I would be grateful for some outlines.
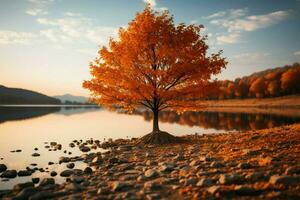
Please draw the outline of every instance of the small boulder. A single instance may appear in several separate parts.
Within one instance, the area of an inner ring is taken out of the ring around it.
[[[203,187],[208,187],[213,185],[213,181],[211,179],[207,178],[204,178],[200,179],[196,185],[196,186]]]
[[[7,170],[7,166],[4,164],[0,164],[0,173]]]
[[[0,177],[3,178],[15,178],[17,175],[17,171],[15,170],[7,170],[3,172]]]
[[[32,174],[32,172],[28,170],[21,170],[18,172],[18,176],[31,176]]]
[[[57,174],[57,172],[53,171],[51,171],[50,174],[50,176],[55,177]]]
[[[222,174],[221,176],[220,174],[219,183],[222,184],[226,185],[235,184],[239,184],[243,182],[243,177],[237,174]]]
[[[291,167],[290,167],[285,170],[285,174],[288,175],[300,174],[300,166],[293,166]]]
[[[40,179],[41,178],[36,177],[34,178],[32,178],[32,183],[36,184],[39,183]]]
[[[65,170],[61,172],[60,175],[60,176],[64,177],[68,177],[74,173],[72,170]]]
[[[294,176],[284,175],[280,176],[278,175],[274,175],[270,177],[269,183],[274,184],[291,185],[296,185],[300,183],[300,176]]]
[[[159,175],[157,171],[153,169],[147,169],[149,170],[145,171],[145,175],[144,173],[145,177],[150,178],[154,178],[158,176]]]
[[[90,174],[94,172],[93,171],[92,168],[88,167],[87,166],[84,170],[85,175],[86,174]]]
[[[14,185],[13,190],[16,191],[20,191],[27,187],[34,187],[34,184],[31,182],[24,182],[26,183],[21,183]]]
[[[69,163],[66,165],[68,167],[66,168],[73,169],[75,165],[74,163]]]
[[[46,178],[42,179],[42,180],[39,185],[40,186],[44,186],[51,185],[55,184],[55,180],[52,178]]]

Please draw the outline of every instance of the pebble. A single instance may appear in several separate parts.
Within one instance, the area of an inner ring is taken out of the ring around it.
[[[112,191],[117,192],[115,191],[119,191],[125,187],[126,187],[126,184],[123,182],[118,181],[114,181],[112,184]]]
[[[208,188],[207,187],[207,191],[213,195],[214,195],[219,191],[221,187],[219,186],[212,186]]]
[[[243,180],[242,176],[241,176],[237,174],[222,174],[221,176],[220,174],[219,183],[222,184],[228,185],[231,184],[238,184],[242,182]]]
[[[34,187],[34,184],[31,182],[24,182],[26,183],[21,183],[14,185],[13,190],[16,191],[20,191],[24,189],[25,188],[30,187]]]
[[[33,153],[32,155],[33,157],[37,157],[41,155],[38,153]]]
[[[32,178],[32,182],[35,184],[39,183],[40,179],[41,178],[36,177],[34,178]]]
[[[55,184],[55,180],[52,178],[46,178],[42,179],[42,180],[39,185],[40,186],[44,186],[51,185]]]
[[[154,178],[158,176],[159,175],[157,171],[152,169],[147,169],[149,170],[145,171],[144,175],[146,176],[144,177],[150,178]]]
[[[243,169],[250,169],[252,166],[248,163],[239,163],[238,166],[238,168]]]
[[[60,176],[64,177],[68,177],[74,173],[72,170],[65,170],[61,172],[60,175]]]
[[[298,176],[280,175],[282,176],[276,175],[274,175],[270,177],[269,182],[272,184],[278,184],[289,185],[293,185],[298,184],[298,186],[300,182],[300,178],[299,174]]]
[[[243,195],[247,196],[252,195],[254,195],[258,192],[255,189],[250,187],[241,185],[238,185],[234,187],[234,190],[236,194],[243,196]]]
[[[7,166],[4,164],[0,164],[0,173],[7,170]]]
[[[3,172],[0,177],[3,178],[15,178],[17,175],[17,171],[15,170],[7,170]]]
[[[293,166],[291,167],[290,167],[285,170],[285,174],[288,175],[300,174],[300,166]]]
[[[50,174],[50,176],[55,177],[57,174],[57,172],[53,171],[51,171]]]
[[[93,171],[92,168],[88,167],[87,166],[84,170],[85,175],[86,174],[90,174],[94,172]]]
[[[66,165],[68,167],[66,168],[73,169],[75,165],[74,163],[69,163]]]
[[[32,174],[32,172],[28,170],[21,170],[18,172],[18,176],[31,176]]]
[[[90,148],[86,146],[81,146],[80,149],[80,151],[85,152],[89,152],[90,150]]]
[[[70,162],[71,159],[69,157],[65,157],[63,156],[59,158],[59,163],[65,163]]]
[[[204,178],[200,179],[196,185],[196,186],[203,187],[208,187],[213,185],[213,181],[211,179],[207,178]]]

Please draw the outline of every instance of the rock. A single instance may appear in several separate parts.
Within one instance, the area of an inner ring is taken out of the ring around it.
[[[212,179],[207,178],[204,178],[200,179],[196,185],[196,186],[203,187],[208,187],[213,185],[213,183]]]
[[[146,190],[150,190],[150,191],[162,189],[162,185],[157,183],[158,182],[148,181],[144,183],[144,189]]]
[[[110,193],[110,191],[108,187],[102,187],[98,189],[97,192],[98,195],[106,195]]]
[[[230,185],[231,184],[239,184],[243,182],[243,177],[237,174],[221,174],[219,180],[220,184]]]
[[[150,193],[152,194],[147,194],[146,197],[147,200],[157,200],[162,199],[161,195],[160,195],[156,193]]]
[[[34,148],[35,151],[39,150],[37,149],[39,148]]]
[[[241,196],[245,195],[247,196],[252,195],[256,195],[257,193],[257,191],[253,188],[246,186],[240,185],[238,185],[234,187],[234,190],[237,195],[241,195]]]
[[[52,178],[46,178],[42,179],[42,180],[39,185],[40,186],[44,186],[51,185],[55,184],[55,180]]]
[[[250,169],[252,166],[248,163],[240,163],[239,165],[238,163],[238,168],[243,169]]]
[[[224,164],[220,162],[215,161],[211,163],[210,167],[217,168],[225,167],[225,165]]]
[[[87,166],[84,170],[85,175],[86,174],[90,174],[94,172],[93,171],[92,168],[88,167]]]
[[[59,158],[59,163],[65,163],[70,162],[70,158],[69,157],[65,157],[63,156]]]
[[[62,149],[62,145],[61,144],[57,144],[57,146],[56,144],[54,148],[58,150],[61,150]]]
[[[191,166],[196,166],[200,164],[200,160],[193,160],[188,164]]]
[[[220,190],[220,186],[212,186],[208,188],[207,191],[213,195],[214,195]]]
[[[0,164],[0,173],[7,170],[7,166],[4,164]]]
[[[65,184],[65,189],[70,191],[74,191],[75,192],[80,191],[84,189],[83,186],[80,185],[74,182],[70,183],[69,182],[66,186]]]
[[[64,177],[68,177],[74,173],[72,170],[65,170],[61,172],[60,175],[60,176]]]
[[[81,146],[79,149],[81,150],[79,151],[86,152],[90,151],[90,148],[86,146]]]
[[[158,170],[161,172],[169,172],[173,171],[174,167],[174,165],[172,164],[166,163],[168,164],[162,164],[159,168]]]
[[[85,180],[82,176],[78,176],[73,174],[72,176],[71,174],[70,180],[73,182],[80,183],[84,181]]]
[[[199,159],[200,161],[205,162],[203,161],[209,162],[213,160],[211,157],[207,156],[200,156]]]
[[[15,178],[17,175],[17,171],[15,170],[7,170],[3,172],[0,177],[3,178]]]
[[[66,168],[73,169],[75,165],[74,163],[69,163],[66,165],[68,167]]]
[[[53,171],[51,171],[50,174],[50,176],[55,177],[57,174],[57,172]]]
[[[39,183],[40,179],[41,178],[35,177],[37,178],[32,178],[32,182],[35,184]]]
[[[37,164],[36,163],[32,163],[29,165],[33,166],[37,166]]]
[[[17,149],[16,152],[22,152],[22,150],[21,149]]]
[[[32,155],[33,157],[37,157],[41,155],[38,153],[33,153]]]
[[[159,175],[157,171],[152,169],[149,169],[144,173],[145,177],[150,178],[154,178],[158,176]]]
[[[115,191],[120,191],[121,190],[127,186],[124,182],[116,181],[112,183],[112,191],[117,192]]]
[[[48,165],[53,165],[54,163],[55,162],[50,162],[52,161],[48,162]]]
[[[181,155],[183,154],[178,154],[172,159],[175,161],[180,161],[184,160],[184,156]]]
[[[300,180],[300,176],[294,176],[284,175],[280,176],[278,175],[274,175],[270,177],[269,182],[269,183],[274,184],[290,185],[294,185],[298,184],[299,186]]]
[[[184,182],[185,187],[186,186],[190,185],[195,186],[197,182],[198,181],[194,178],[188,178],[190,179],[186,179]]]
[[[97,156],[93,159],[91,163],[98,165],[103,163],[103,160],[101,155],[99,155]]]
[[[69,146],[69,147],[74,148],[75,146],[75,144],[74,143],[70,143]]]
[[[119,162],[119,159],[114,157],[112,158],[110,158],[109,161],[110,164],[115,164]]]
[[[21,170],[18,172],[18,176],[31,176],[32,174],[32,172],[28,170]]]
[[[248,174],[247,174],[245,178],[250,181],[254,182],[258,181],[262,179],[264,179],[264,177],[265,177],[263,172],[253,172]]]
[[[288,175],[300,174],[300,166],[293,166],[291,167],[290,167],[285,170],[285,174]]]
[[[31,196],[32,196],[37,192],[39,191],[35,188],[33,187],[27,187],[25,188],[16,195],[14,199],[21,199],[19,200],[23,199],[27,199]]]
[[[272,162],[272,158],[270,157],[266,157],[264,158],[260,158],[258,161],[259,165],[262,166],[267,166],[271,164]]]
[[[29,197],[29,200],[42,200],[52,198],[54,196],[53,192],[49,191],[42,191],[38,192],[33,195]]]
[[[57,144],[57,142],[50,142],[50,146],[56,146]]]
[[[13,190],[16,191],[20,191],[27,187],[34,187],[34,184],[31,182],[24,182],[26,183],[21,183],[14,185]]]

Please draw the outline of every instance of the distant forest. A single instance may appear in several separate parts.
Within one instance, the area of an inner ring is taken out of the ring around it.
[[[275,97],[287,95],[298,94],[300,93],[300,63],[295,63],[292,65],[288,65],[281,67],[266,70],[254,73],[252,75],[238,78],[233,81],[227,80],[218,81],[219,87],[218,95],[212,96],[208,99],[232,99],[255,98],[260,98]]]

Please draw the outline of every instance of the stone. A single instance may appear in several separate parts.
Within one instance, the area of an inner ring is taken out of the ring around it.
[[[98,189],[97,192],[98,195],[106,195],[110,193],[110,191],[108,187],[102,187]]]
[[[57,142],[50,142],[50,146],[56,146],[57,144]]]
[[[0,164],[0,173],[7,170],[7,166],[4,164]]]
[[[239,184],[243,182],[243,177],[237,174],[222,174],[221,176],[220,174],[219,183],[222,184],[226,185],[235,184]]]
[[[188,164],[191,166],[196,166],[200,164],[200,160],[193,160]]]
[[[119,162],[119,159],[115,157],[111,158],[108,160],[110,164],[115,164]]]
[[[207,178],[204,178],[200,179],[196,185],[196,186],[203,187],[208,187],[213,185],[213,183],[212,179]]]
[[[103,163],[103,160],[101,154],[100,156],[96,156],[92,161],[91,163],[98,165]]]
[[[15,178],[17,175],[17,171],[15,170],[7,170],[3,172],[0,177],[3,178]]]
[[[270,157],[266,157],[264,158],[260,158],[258,161],[259,165],[262,166],[267,166],[271,164],[272,162],[272,158]]]
[[[22,152],[22,150],[21,149],[17,149],[16,152]]]
[[[154,178],[158,176],[159,175],[157,171],[152,169],[147,169],[149,170],[145,171],[144,175],[146,176],[144,177],[150,178]]]
[[[59,163],[65,163],[70,162],[70,158],[69,157],[65,157],[63,156],[59,158]]]
[[[80,183],[84,181],[85,180],[82,176],[78,176],[73,174],[72,176],[71,174],[70,180],[73,182]]]
[[[33,195],[29,197],[29,200],[42,200],[52,198],[54,196],[53,192],[49,191],[40,191],[38,192]]]
[[[48,165],[53,165],[54,163],[55,162],[50,162],[52,161],[48,162]]]
[[[207,190],[210,194],[215,195],[218,191],[219,193],[220,187],[221,186],[212,186],[208,188],[207,189]]]
[[[84,170],[85,175],[86,174],[90,174],[94,172],[93,171],[92,168],[88,167],[87,166]]]
[[[90,148],[86,146],[82,146],[78,149],[80,149],[80,151],[85,152],[89,152],[90,150]]]
[[[68,177],[74,173],[72,170],[65,170],[61,172],[60,175],[60,176],[64,177]]]
[[[247,174],[245,178],[250,181],[254,182],[258,181],[262,179],[264,179],[264,177],[265,177],[263,172],[253,172],[248,174]]]
[[[39,150],[37,149],[39,148],[34,148],[35,151]]]
[[[28,170],[21,170],[18,172],[18,176],[31,176],[32,174],[32,172]]]
[[[211,163],[210,167],[217,168],[225,167],[225,165],[224,164],[220,162],[215,161]]]
[[[205,162],[203,161],[209,162],[213,160],[211,157],[207,156],[200,156],[199,159],[200,161]]]
[[[191,185],[194,186],[196,185],[197,181],[195,178],[188,178],[190,179],[186,179],[184,183],[185,186]]]
[[[52,178],[46,178],[42,179],[42,180],[39,185],[40,186],[44,186],[51,185],[55,184],[55,180]]]
[[[112,184],[112,191],[114,191],[114,192],[122,190],[125,186],[126,188],[126,184],[123,182],[118,181],[114,181]]]
[[[243,169],[250,169],[252,166],[248,163],[239,163],[238,166],[238,168]]]
[[[27,187],[23,189],[18,193],[17,194],[14,199],[21,199],[19,200],[23,199],[27,199],[31,196],[32,196],[37,192],[39,191],[35,188],[33,187]]]
[[[247,196],[252,195],[256,195],[257,193],[257,191],[253,188],[246,186],[240,185],[238,185],[234,187],[234,190],[237,195],[239,195],[243,196],[243,195]]]
[[[152,181],[148,181],[144,183],[144,189],[146,190],[150,190],[150,191],[162,189],[162,185],[157,183],[157,182]]]
[[[38,153],[33,153],[32,155],[33,157],[37,157],[41,155]]]
[[[285,174],[288,175],[300,174],[300,166],[293,166],[291,167],[290,167],[285,170]]]
[[[35,184],[39,183],[40,179],[41,178],[36,177],[34,178],[32,178],[32,182]]]
[[[174,167],[174,165],[168,164],[164,164],[160,166],[158,170],[161,172],[169,172],[173,171]]]
[[[50,174],[50,176],[55,177],[57,174],[57,172],[53,171],[51,171]]]
[[[70,191],[74,191],[75,192],[80,191],[84,189],[84,187],[74,182],[70,183],[69,182],[66,186],[65,184],[65,189]]]
[[[66,168],[73,169],[75,165],[74,163],[69,163],[66,165],[68,167]]]
[[[269,182],[270,183],[276,185],[274,184],[290,185],[299,185],[300,181],[300,177],[299,175],[297,176],[281,175],[282,176],[276,175],[274,175],[270,177]]]
[[[14,185],[13,190],[16,191],[20,191],[24,189],[25,188],[30,187],[34,187],[34,184],[31,182],[24,182],[26,183],[21,183]]]

